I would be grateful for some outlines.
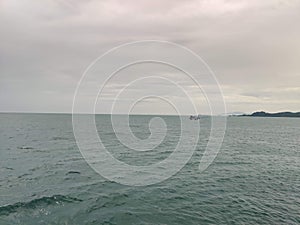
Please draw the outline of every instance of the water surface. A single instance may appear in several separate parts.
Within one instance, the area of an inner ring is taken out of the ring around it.
[[[166,181],[146,187],[134,187],[121,185],[103,178],[89,167],[78,150],[72,130],[72,115],[56,114],[0,114],[0,224],[171,224],[300,224],[300,118],[263,118],[229,117],[223,146],[213,164],[203,173],[199,173],[198,166],[209,136],[210,118],[201,119],[201,132],[198,146],[192,158],[182,170]],[[99,115],[96,119],[99,133],[104,143],[116,158],[132,165],[143,165],[155,163],[168,157],[178,140],[180,133],[180,122],[178,117],[162,117],[168,126],[168,133],[163,143],[151,152],[133,152],[118,142],[110,126],[109,116]],[[148,123],[152,116],[132,116],[131,121],[132,130],[138,138],[147,138],[149,134]]]

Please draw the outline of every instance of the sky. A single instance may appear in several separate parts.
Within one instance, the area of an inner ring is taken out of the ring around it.
[[[209,65],[220,85],[228,112],[251,112],[261,110],[272,112],[281,111],[300,111],[300,0],[294,0],[179,0],[143,0],[129,1],[113,0],[108,1],[94,0],[46,0],[42,1],[30,0],[0,0],[0,112],[71,112],[74,94],[79,81],[87,67],[97,58],[114,47],[130,42],[145,40],[156,40],[172,42],[184,46],[197,54]],[[103,102],[99,101],[96,108],[98,113],[109,113],[111,105],[118,93],[130,82],[145,76],[162,76],[178,84],[190,92],[189,96],[196,103],[199,113],[208,113],[209,108],[204,95],[189,80],[185,75],[176,70],[165,65],[135,65],[121,72],[108,85],[103,94]],[[134,113],[174,114],[174,109],[162,99],[169,99],[175,106],[184,104],[188,101],[168,83],[151,79],[137,85],[131,86],[125,96],[117,100],[115,113],[123,113],[136,96],[146,96],[149,90],[161,97],[151,97],[140,100],[133,109]],[[205,81],[201,85],[210,90]],[[128,51],[128,57],[137,53]],[[86,90],[87,101],[91,98]],[[188,106],[184,113],[189,114]],[[98,71],[98,76],[104,76]]]

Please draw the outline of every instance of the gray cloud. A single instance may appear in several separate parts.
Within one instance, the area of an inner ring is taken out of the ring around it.
[[[214,71],[222,87],[229,111],[243,111],[247,112],[261,109],[270,111],[287,110],[299,111],[300,101],[300,63],[300,31],[299,27],[300,15],[300,2],[296,0],[285,1],[269,0],[264,1],[206,0],[127,1],[101,1],[91,0],[87,1],[51,0],[40,1],[26,0],[22,1],[12,0],[1,0],[0,5],[0,24],[1,28],[0,45],[0,111],[33,111],[70,112],[75,88],[83,72],[92,60],[111,48],[129,41],[148,39],[167,40],[184,45],[203,57]],[[194,99],[203,98],[192,87],[191,83],[179,75],[179,82],[192,90]],[[144,103],[139,112],[150,112],[152,107]],[[111,92],[123,82],[119,80],[112,84]],[[161,112],[166,114],[165,107],[161,106]],[[156,70],[155,74],[169,72]],[[152,85],[159,91],[160,85]],[[179,102],[184,102],[184,99],[177,98]],[[132,71],[131,76],[139,76]]]

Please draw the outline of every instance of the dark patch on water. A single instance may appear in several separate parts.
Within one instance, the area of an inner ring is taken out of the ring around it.
[[[52,137],[51,141],[52,140],[68,140],[70,139],[66,137],[62,137],[56,136],[58,137]]]
[[[30,176],[31,174],[26,173],[24,174],[23,174],[17,177],[20,178],[18,179],[25,177],[26,176]]]
[[[11,170],[15,170],[13,168],[9,167],[4,167],[4,169]]]
[[[27,150],[34,149],[33,147],[29,146],[22,146],[20,147],[17,148],[19,149]]]
[[[71,174],[82,174],[78,171],[68,171],[66,174],[66,175]]]

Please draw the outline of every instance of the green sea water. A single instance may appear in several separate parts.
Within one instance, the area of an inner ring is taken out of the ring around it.
[[[200,160],[208,141],[210,129],[210,118],[201,118],[200,123],[201,130],[197,147],[190,161],[175,175],[160,183],[142,187],[125,186],[102,177],[87,164],[77,147],[72,128],[72,116],[64,114],[1,114],[0,115],[0,224],[109,224],[182,224],[300,224],[300,118],[273,118],[229,117],[224,142],[217,157],[207,170],[200,174],[198,169]],[[127,148],[118,141],[110,125],[110,116],[97,114],[96,119],[99,135],[114,157],[129,164],[141,166],[155,163],[168,157],[176,145],[180,134],[180,117],[170,116],[162,116],[168,126],[168,133],[162,144],[150,152],[135,152]],[[131,129],[138,138],[145,139],[150,135],[148,125],[151,116],[131,116]]]

